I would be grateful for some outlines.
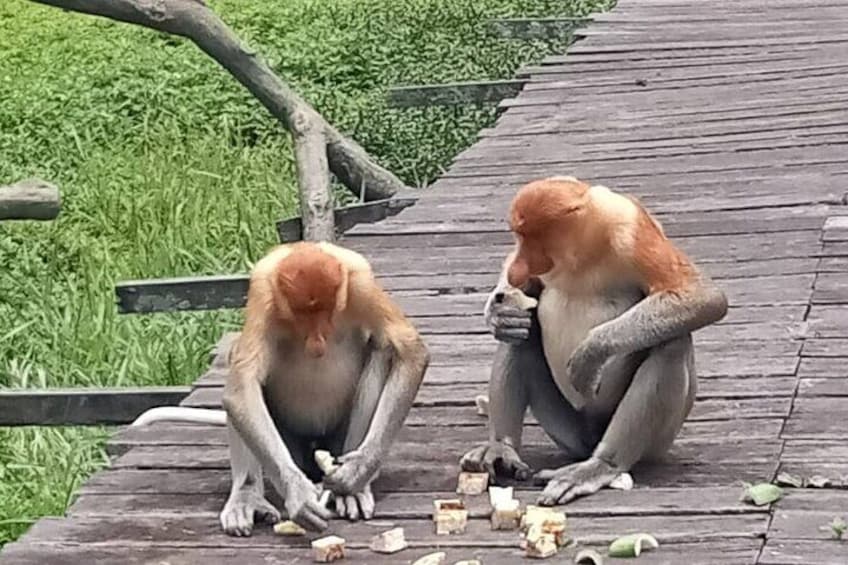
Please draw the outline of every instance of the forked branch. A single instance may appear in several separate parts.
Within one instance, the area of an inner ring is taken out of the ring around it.
[[[299,170],[298,176],[301,183],[302,210],[320,210],[328,205],[320,200],[330,195],[329,188],[324,193],[323,170],[311,171],[310,166],[322,167],[320,160],[356,196],[364,195],[366,201],[389,198],[405,187],[401,180],[377,163],[353,140],[341,134],[292,89],[280,79],[258,54],[245,46],[236,34],[212,10],[199,0],[32,0],[39,3],[134,24],[188,38],[223,67],[255,96],[294,136]],[[315,156],[321,146],[326,156],[321,160]],[[307,188],[319,188],[319,194],[307,194]],[[308,217],[304,211],[304,224]],[[309,162],[299,162],[304,157]],[[315,228],[322,233],[325,228]],[[329,217],[332,227],[332,212]]]

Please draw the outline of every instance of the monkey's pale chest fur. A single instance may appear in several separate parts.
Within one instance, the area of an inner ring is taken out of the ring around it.
[[[278,344],[281,364],[273,368],[266,383],[266,389],[271,405],[275,407],[274,417],[282,421],[286,428],[307,436],[322,436],[336,429],[350,410],[365,363],[367,335],[356,329],[344,329],[340,328],[329,343],[326,354],[319,358],[309,357],[302,348],[282,340]]]
[[[619,316],[642,298],[641,293],[635,288],[610,292],[596,293],[591,292],[567,293],[555,287],[544,288],[539,300],[538,316],[542,332],[542,339],[545,356],[553,376],[564,396],[577,408],[581,408],[586,402],[567,379],[565,373],[568,362],[574,352],[587,336],[592,328]],[[596,403],[600,409],[616,400],[614,396],[626,389],[626,385],[618,375],[629,372],[630,359],[613,358],[604,369],[604,375],[615,375],[613,383],[605,379],[607,393],[598,398]]]

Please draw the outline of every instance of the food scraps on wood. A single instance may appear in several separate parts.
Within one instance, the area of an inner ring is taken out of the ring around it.
[[[848,531],[848,524],[840,517],[835,517],[828,525],[821,528],[820,529],[825,531],[829,531],[834,539],[841,541],[846,531]]]
[[[831,482],[829,478],[819,475],[813,475],[805,480],[805,485],[814,488],[825,488],[831,485]]]
[[[456,492],[460,494],[473,495],[478,495],[486,492],[489,482],[489,474],[485,472],[480,473],[468,472],[461,472],[458,477],[458,483]]]
[[[574,562],[581,565],[603,565],[603,558],[601,554],[592,549],[582,549],[575,555]]]
[[[286,520],[275,524],[273,529],[276,534],[284,536],[301,536],[306,534],[306,530],[292,521]]]
[[[521,518],[520,501],[516,499],[512,499],[508,501],[500,501],[495,505],[490,518],[492,530],[514,530],[519,528]]]
[[[344,558],[345,554],[345,539],[332,535],[311,541],[311,545],[313,550],[313,557],[316,562],[333,562]]]
[[[534,523],[529,527],[521,544],[525,552],[525,556],[532,558],[547,558],[557,554],[559,548],[556,540],[556,536],[552,533],[543,531],[542,525],[538,523]]]
[[[434,552],[421,557],[414,562],[413,565],[440,565],[444,563],[446,559],[446,552]]]
[[[373,536],[370,543],[370,549],[375,552],[389,554],[398,552],[408,547],[408,543],[405,539],[404,529],[401,527],[397,527]]]
[[[475,403],[477,415],[486,417],[488,414],[489,400],[487,395],[480,394],[475,397]]]
[[[470,560],[463,560],[455,562],[454,565],[482,565],[481,561],[476,559],[472,559]]]
[[[804,480],[801,478],[785,472],[778,473],[775,483],[779,485],[800,488],[804,486]]]
[[[623,536],[618,538],[611,543],[609,547],[608,552],[611,557],[638,557],[643,550],[655,549],[659,547],[659,543],[652,535],[645,533],[637,533]]]
[[[775,484],[769,483],[762,483],[754,484],[744,483],[745,489],[742,499],[746,502],[751,502],[758,506],[769,504],[780,499],[783,495],[783,489]]]
[[[466,530],[468,512],[463,501],[459,499],[443,499],[434,501],[434,511],[433,518],[437,535],[445,535],[458,533],[462,533]]]

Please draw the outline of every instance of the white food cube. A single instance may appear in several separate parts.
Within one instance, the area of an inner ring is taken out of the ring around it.
[[[489,473],[483,473],[461,472],[458,478],[458,484],[456,492],[460,494],[477,495],[484,493],[488,485],[489,479]]]
[[[370,545],[370,550],[380,553],[395,553],[408,547],[405,537],[404,528],[398,527],[373,536]]]
[[[313,549],[313,557],[316,562],[332,562],[338,560],[343,559],[345,554],[344,551],[345,540],[340,537],[332,535],[312,541],[311,545]]]
[[[508,502],[513,499],[513,487],[505,487],[489,486],[489,496],[490,504],[493,508],[504,502]]]
[[[491,524],[492,530],[513,530],[519,527],[521,517],[520,502],[515,499],[505,502],[500,502],[495,506],[491,516]]]

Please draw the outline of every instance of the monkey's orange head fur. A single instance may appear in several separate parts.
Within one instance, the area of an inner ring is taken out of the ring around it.
[[[512,287],[522,288],[531,277],[542,275],[554,268],[557,253],[564,244],[568,245],[571,236],[576,236],[589,199],[589,184],[568,177],[555,177],[533,181],[523,186],[517,193],[512,202],[509,215],[509,224],[518,242],[517,253],[508,269],[508,281]]]
[[[304,242],[294,245],[289,255],[280,261],[276,270],[274,284],[277,290],[275,298],[278,312],[282,322],[289,324],[293,330],[305,339],[305,348],[309,354],[320,358],[326,351],[327,340],[334,331],[335,315],[346,308],[347,290],[347,272],[340,261],[313,243]]]

